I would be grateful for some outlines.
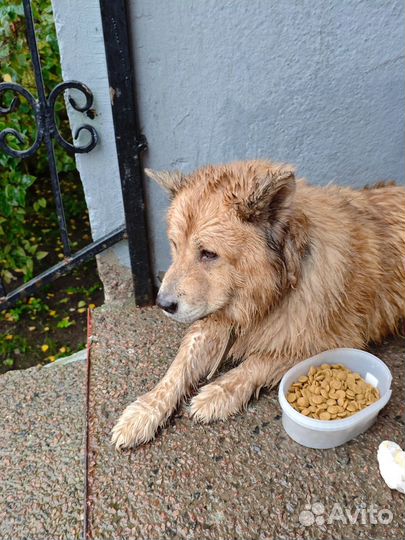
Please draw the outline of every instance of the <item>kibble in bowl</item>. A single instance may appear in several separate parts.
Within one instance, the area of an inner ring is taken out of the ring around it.
[[[305,446],[313,448],[331,448],[343,444],[368,429],[377,418],[379,412],[390,400],[392,376],[387,366],[377,357],[365,351],[341,348],[323,352],[297,364],[284,375],[279,386],[279,400],[282,410],[282,423],[285,430],[292,439]]]
[[[333,420],[345,418],[358,412],[380,399],[379,390],[364,380],[358,372],[353,372],[342,364],[325,364],[318,366],[311,366],[307,374],[302,376],[290,386],[287,396],[288,402],[300,413],[311,418],[322,420]]]

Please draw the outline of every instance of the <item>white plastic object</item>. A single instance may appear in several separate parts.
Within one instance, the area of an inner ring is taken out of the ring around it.
[[[405,494],[405,453],[397,443],[385,440],[378,447],[377,457],[379,465],[380,473],[386,483],[391,489],[395,489],[404,494]]]
[[[343,444],[367,430],[376,419],[379,412],[387,403],[391,396],[391,389],[392,375],[385,363],[375,356],[365,351],[349,348],[340,348],[326,351],[299,363],[290,369],[283,377],[280,383],[278,396],[282,411],[282,421],[284,429],[291,438],[303,446],[320,449],[332,448]],[[380,390],[380,399],[371,405],[349,417],[337,420],[320,420],[311,418],[301,414],[291,406],[286,397],[291,384],[297,381],[300,376],[307,374],[311,366],[318,366],[325,363],[330,364],[342,364],[352,371],[359,373],[364,380]]]

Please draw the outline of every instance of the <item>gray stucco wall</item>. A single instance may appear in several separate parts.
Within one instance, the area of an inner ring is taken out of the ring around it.
[[[146,165],[153,168],[191,170],[203,164],[255,157],[267,157],[296,164],[299,174],[316,183],[338,182],[343,184],[360,185],[379,179],[393,178],[404,182],[404,66],[403,59],[404,33],[402,0],[232,0],[132,0],[130,4],[142,126],[149,142]],[[166,269],[170,259],[165,234],[166,197],[156,186],[148,184],[148,203],[157,271]]]

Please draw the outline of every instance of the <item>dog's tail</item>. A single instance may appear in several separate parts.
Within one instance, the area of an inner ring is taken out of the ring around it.
[[[397,185],[395,181],[393,180],[389,180],[385,181],[383,180],[384,181],[379,181],[373,184],[369,185],[368,184],[363,187],[364,190],[378,189],[387,187],[391,186],[395,186]]]

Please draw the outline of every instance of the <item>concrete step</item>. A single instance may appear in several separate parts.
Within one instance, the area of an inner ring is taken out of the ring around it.
[[[67,540],[80,538],[83,524],[84,464],[85,402],[85,365],[83,361],[65,366],[54,366],[47,368],[36,368],[6,373],[0,377],[0,539],[5,540]]]
[[[154,309],[136,309],[129,305],[104,307],[96,311],[94,320],[90,388],[89,536],[98,540],[193,538],[210,539],[377,538],[398,538],[403,536],[403,495],[390,490],[379,475],[376,454],[379,443],[385,439],[394,440],[404,447],[404,340],[395,337],[373,351],[391,367],[394,378],[392,399],[370,431],[341,447],[323,451],[304,448],[290,440],[282,428],[276,390],[265,393],[250,404],[246,412],[226,422],[205,426],[191,423],[184,406],[154,441],[133,451],[117,452],[110,444],[110,431],[125,406],[139,395],[152,388],[162,375],[175,355],[184,329],[174,324]],[[352,525],[344,512],[373,509],[372,504],[378,511],[389,509],[393,518],[387,525],[380,521],[374,524],[368,513]],[[311,512],[313,503],[321,503],[324,511],[312,525],[306,524],[304,511]]]

